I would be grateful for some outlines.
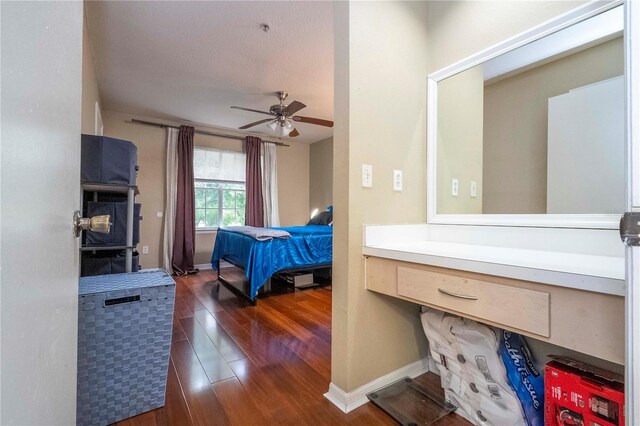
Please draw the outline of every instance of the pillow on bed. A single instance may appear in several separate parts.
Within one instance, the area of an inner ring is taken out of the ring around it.
[[[333,222],[332,213],[331,211],[324,211],[320,213],[319,213],[310,220],[307,224],[308,225],[327,225],[331,226]]]

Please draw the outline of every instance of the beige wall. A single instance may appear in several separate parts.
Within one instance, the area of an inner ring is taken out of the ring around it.
[[[310,148],[308,144],[298,143],[291,141],[289,147],[277,147],[278,174],[278,186],[279,210],[281,226],[286,226],[305,225],[309,219],[308,204],[309,206],[309,154]]]
[[[548,101],[550,97],[566,93],[572,89],[622,75],[624,62],[623,43],[621,37],[615,39],[485,86],[484,161],[484,196],[483,213],[547,213],[547,143]]]
[[[437,214],[463,213],[474,214],[482,213],[483,143],[483,108],[484,78],[482,64],[441,81],[438,85],[438,114],[437,167]],[[452,195],[452,182],[453,178],[458,179],[458,196]],[[476,182],[476,197],[471,197],[471,180]]]
[[[160,128],[126,123],[132,116],[111,111],[103,111],[104,135],[132,141],[137,147],[139,171],[138,176],[138,184],[141,194],[136,198],[142,205],[142,216],[140,242],[138,248],[140,255],[140,264],[144,269],[162,266],[163,218],[157,216],[157,212],[164,212],[166,181],[165,177],[166,157],[166,130]],[[309,145],[292,142],[290,147],[277,147],[278,167],[278,187],[280,218],[283,226],[304,224],[308,219],[309,179]],[[195,264],[209,264],[216,235],[215,231],[196,232],[196,243]],[[242,141],[232,139],[196,134],[194,138],[195,146],[225,149],[240,152],[243,148]],[[142,246],[149,246],[149,254],[142,254]],[[151,121],[167,122],[165,120],[147,119]]]
[[[332,204],[333,196],[333,138],[329,138],[314,143],[310,145],[309,160],[309,215],[315,210],[322,211]]]
[[[334,191],[334,240],[332,346],[332,382],[346,392],[425,356],[427,343],[418,320],[418,306],[365,291],[362,257],[362,224],[367,223],[424,223],[426,215],[426,75],[432,72],[540,23],[579,4],[574,2],[340,2],[334,6],[335,66]],[[373,188],[360,188],[361,168],[362,163],[373,165]],[[391,182],[393,169],[402,169],[404,173],[404,192],[393,193]]]
[[[343,390],[349,391],[426,355],[426,341],[419,327],[418,306],[368,291],[364,287],[364,277],[362,253],[362,225],[366,223],[407,223],[424,221],[426,214],[425,174],[427,42],[426,23],[427,4],[423,2],[340,2],[334,6],[335,55],[334,166],[334,255],[333,278],[332,381]],[[361,164],[373,165],[373,188],[361,188]],[[404,188],[402,192],[392,192],[392,173],[394,169],[403,170]]]
[[[83,21],[83,41],[82,64],[82,98],[81,121],[81,132],[84,134],[95,134],[95,104],[97,101],[100,105],[100,97],[96,74],[92,45],[90,40],[87,26],[86,11],[85,12]]]
[[[433,72],[467,57],[563,13],[584,3],[579,1],[475,1],[439,1],[429,2],[427,22],[429,39],[429,72]]]

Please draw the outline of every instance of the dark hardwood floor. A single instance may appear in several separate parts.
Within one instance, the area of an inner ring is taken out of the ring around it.
[[[290,424],[331,425],[335,424],[372,425],[394,425],[394,421],[370,402],[346,415],[322,396],[328,389],[330,380],[331,336],[331,291],[328,287],[271,295],[259,299],[257,306],[250,306],[219,284],[215,271],[207,270],[191,276],[177,278],[173,336],[165,407],[122,421],[118,425],[237,425]],[[438,422],[440,426],[467,424],[459,416],[451,415]]]

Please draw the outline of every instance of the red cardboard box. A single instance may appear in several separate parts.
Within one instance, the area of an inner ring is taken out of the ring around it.
[[[572,426],[621,426],[625,425],[624,416],[624,381],[621,375],[613,373],[564,357],[556,357],[545,366],[545,425]]]

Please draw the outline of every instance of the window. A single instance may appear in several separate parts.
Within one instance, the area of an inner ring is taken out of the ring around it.
[[[221,226],[245,225],[245,153],[201,148],[194,148],[195,207],[195,217],[196,229],[214,229]]]

